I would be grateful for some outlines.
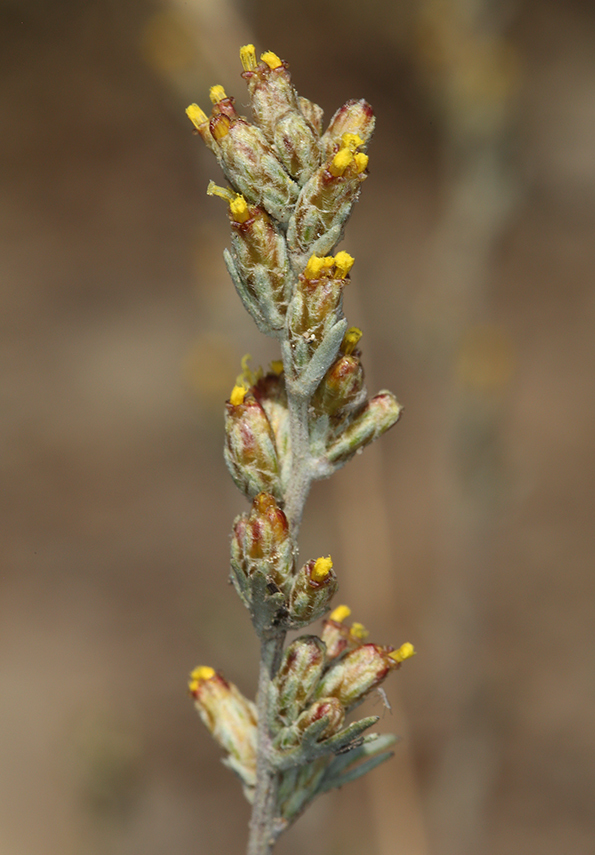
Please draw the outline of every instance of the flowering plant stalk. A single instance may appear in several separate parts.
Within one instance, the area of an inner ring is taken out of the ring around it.
[[[285,62],[269,51],[258,60],[253,45],[239,50],[255,122],[241,117],[221,86],[211,87],[212,112],[209,118],[195,103],[186,112],[208,148],[214,153],[231,188],[209,185],[208,193],[222,197],[228,204],[232,248],[224,252],[225,263],[240,298],[260,331],[279,340],[282,358],[272,363],[268,372],[251,373],[246,362],[225,406],[225,460],[235,484],[251,502],[251,509],[234,520],[231,548],[231,580],[248,611],[262,647],[256,706],[211,667],[200,666],[191,673],[189,688],[201,718],[227,754],[224,762],[240,777],[247,799],[253,804],[247,855],[268,855],[277,839],[318,795],[355,779],[389,758],[393,735],[363,734],[379,720],[374,715],[346,725],[345,716],[415,651],[409,642],[396,649],[367,642],[367,632],[360,623],[345,624],[351,610],[341,604],[324,620],[321,635],[301,634],[284,650],[286,631],[305,628],[328,612],[339,583],[330,556],[298,563],[297,536],[311,482],[331,475],[356,453],[395,424],[402,410],[393,394],[385,390],[368,400],[359,347],[361,330],[347,327],[341,300],[354,260],[345,250],[333,254],[367,174],[368,156],[365,152],[375,124],[372,108],[363,100],[351,100],[337,111],[324,132],[321,107],[296,94]]]

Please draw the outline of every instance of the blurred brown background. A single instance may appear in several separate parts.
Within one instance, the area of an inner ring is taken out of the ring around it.
[[[0,28],[1,192],[0,207],[2,558],[0,585],[0,854],[73,855],[243,852],[249,808],[185,695],[186,675],[196,664],[213,664],[248,694],[254,692],[257,650],[246,615],[226,582],[230,521],[244,506],[221,461],[222,406],[247,351],[257,366],[276,355],[245,317],[222,265],[227,232],[223,203],[204,194],[210,177],[222,183],[217,165],[192,134],[183,109],[192,100],[208,107],[207,86],[220,82],[246,106],[237,48],[249,40],[288,59],[300,93],[320,102],[328,118],[349,97],[367,97],[379,117],[367,182],[342,246],[357,258],[345,311],[362,330],[369,389],[392,388],[407,408],[400,424],[376,446],[313,491],[302,534],[303,558],[332,553],[342,584],[340,597],[380,643],[414,642],[420,654],[386,684],[392,714],[375,695],[364,709],[381,714],[379,729],[404,735],[393,760],[367,778],[320,800],[278,846],[279,855],[522,855],[595,852],[595,688],[593,550],[595,239],[595,11],[589,2],[430,0],[391,2],[181,0],[160,5],[130,0],[2,0]]]

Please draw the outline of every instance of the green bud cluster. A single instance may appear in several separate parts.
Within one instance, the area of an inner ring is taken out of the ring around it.
[[[363,737],[363,733],[379,719],[372,715],[345,727],[345,716],[374,689],[380,685],[390,671],[398,669],[402,661],[413,653],[408,644],[399,650],[365,642],[367,634],[361,625],[355,624],[350,628],[343,624],[343,615],[350,610],[340,606],[324,624],[322,637],[307,635],[296,638],[286,650],[271,689],[271,710],[270,732],[273,738],[274,761],[281,774],[281,792],[288,792],[282,807],[282,815],[291,822],[299,804],[299,810],[319,793],[333,786],[339,786],[345,766],[344,753],[353,753],[353,761],[362,756],[362,750],[372,753],[375,736]],[[384,739],[381,744],[383,751],[390,743]],[[348,774],[356,777],[359,766]],[[299,782],[296,768],[302,770]],[[301,796],[296,799],[296,788]]]

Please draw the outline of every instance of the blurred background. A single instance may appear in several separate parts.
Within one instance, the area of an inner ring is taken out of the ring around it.
[[[314,486],[300,539],[303,559],[331,553],[341,582],[340,597],[380,643],[414,642],[419,655],[386,683],[390,711],[375,694],[363,711],[381,716],[378,730],[403,735],[394,760],[344,790],[322,798],[278,845],[279,855],[541,855],[595,852],[594,437],[595,9],[585,0],[301,0],[173,0],[161,3],[141,0],[3,0],[0,4],[0,221],[1,426],[0,725],[0,855],[131,855],[244,852],[248,806],[186,695],[186,675],[196,664],[212,664],[251,696],[256,682],[257,648],[246,615],[226,580],[231,519],[245,508],[222,461],[222,409],[246,352],[257,367],[277,355],[242,310],[221,261],[228,238],[224,204],[205,193],[209,178],[223,183],[216,162],[194,135],[183,109],[193,100],[208,109],[208,86],[220,82],[248,110],[237,49],[249,41],[288,60],[299,92],[323,105],[327,120],[347,98],[368,98],[378,117],[368,177],[342,246],[357,259],[345,302],[348,321],[360,327],[369,391],[392,388],[406,408],[398,427],[329,481]]]

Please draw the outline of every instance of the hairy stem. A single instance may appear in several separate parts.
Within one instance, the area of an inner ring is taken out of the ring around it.
[[[261,657],[257,700],[258,718],[257,751],[257,779],[251,819],[247,855],[271,855],[276,838],[280,832],[277,814],[278,773],[271,763],[270,702],[271,696],[270,685],[278,669],[286,633],[282,632],[261,641]],[[282,343],[282,352],[285,372],[291,435],[291,452],[292,456],[290,484],[285,495],[284,507],[297,557],[297,537],[306,500],[312,480],[308,417],[309,398],[294,394],[290,380],[293,370],[290,345],[286,338]]]
[[[278,668],[285,637],[285,631],[270,638],[263,639],[261,643],[261,658],[257,699],[258,723],[257,779],[251,819],[247,855],[268,855],[272,852],[276,836],[274,826],[276,817],[278,778],[278,774],[272,765],[270,756],[271,748],[270,723],[270,684]]]
[[[312,473],[308,416],[309,398],[295,393],[294,384],[291,348],[289,341],[285,340],[282,344],[282,353],[286,380],[291,442],[291,472],[289,485],[285,495],[284,511],[287,517],[292,537],[296,542],[305,504],[312,480]]]

